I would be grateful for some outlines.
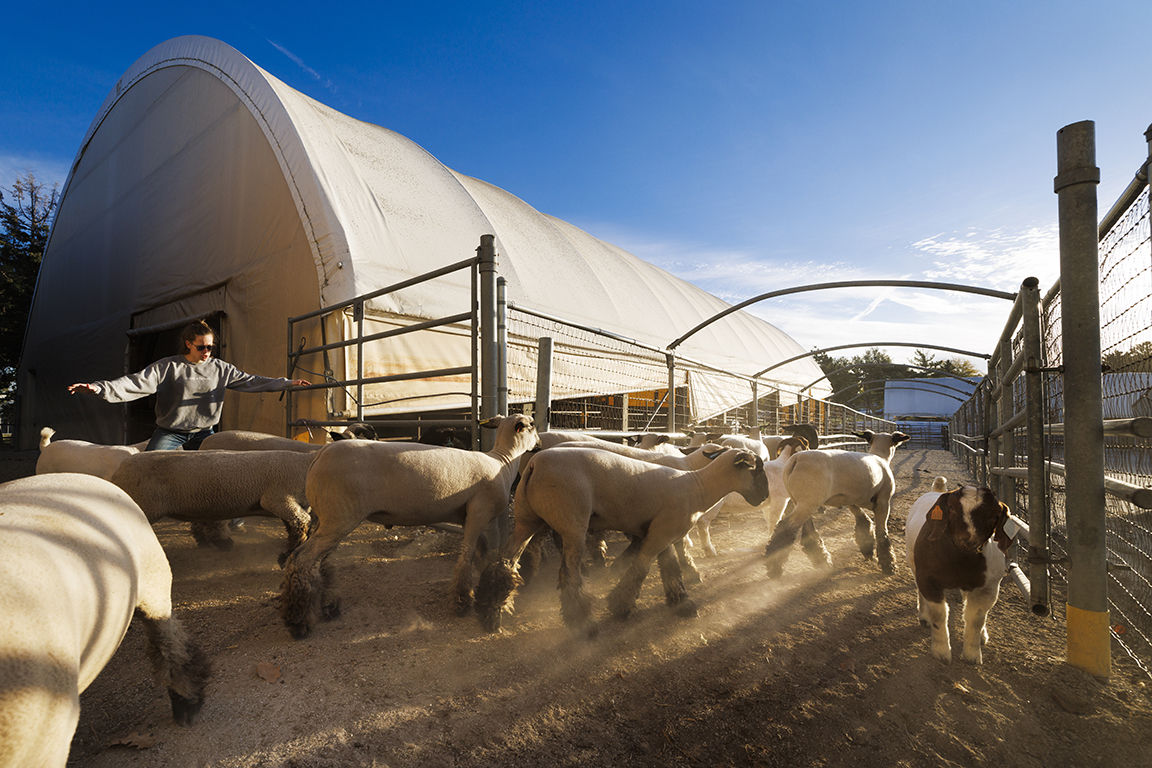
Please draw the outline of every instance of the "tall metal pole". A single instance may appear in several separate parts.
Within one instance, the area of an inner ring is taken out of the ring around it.
[[[538,341],[538,358],[537,381],[534,422],[538,433],[548,432],[550,421],[551,385],[552,377],[553,340],[549,337],[541,337]]]
[[[481,235],[481,242],[477,250],[479,258],[480,334],[481,421],[490,418],[498,413],[498,392],[499,386],[497,372],[498,349],[497,334],[497,294],[496,285],[498,261],[494,243],[494,234]],[[481,430],[481,450],[490,450],[494,444],[494,430]]]
[[[668,352],[666,356],[668,371],[668,394],[667,398],[668,408],[668,416],[666,433],[674,433],[676,430],[676,404],[675,389],[676,385],[675,374],[675,357],[674,353]]]
[[[508,399],[509,391],[507,379],[507,324],[506,281],[504,277],[497,277],[497,359],[496,363],[497,377],[497,400],[496,409],[499,414],[508,414]]]
[[[1030,562],[1029,575],[1031,610],[1038,615],[1047,616],[1050,610],[1050,584],[1048,578],[1048,549],[1049,520],[1046,506],[1047,490],[1044,443],[1044,407],[1041,369],[1043,364],[1039,282],[1035,277],[1029,277],[1022,284],[1020,295],[1022,299],[1022,317],[1025,363],[1026,454],[1028,474],[1027,501],[1029,532],[1029,550]]]
[[[1106,564],[1102,386],[1100,328],[1097,189],[1099,169],[1096,165],[1094,122],[1084,121],[1066,126],[1057,132],[1058,171],[1053,184],[1059,200],[1062,344],[1064,376],[1065,434],[1076,438],[1065,440],[1066,491],[1069,567],[1067,642],[1069,663],[1100,678],[1110,675],[1110,644]]]

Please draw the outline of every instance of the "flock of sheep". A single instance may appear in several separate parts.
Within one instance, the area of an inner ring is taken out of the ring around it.
[[[52,441],[53,430],[43,429],[37,475],[0,485],[0,569],[8,588],[0,598],[0,614],[8,630],[0,646],[0,766],[64,765],[79,713],[79,695],[114,654],[134,613],[144,623],[156,681],[169,690],[176,722],[189,724],[203,702],[209,664],[171,613],[171,571],[150,524],[164,517],[188,521],[199,544],[230,548],[229,521],[254,515],[280,518],[287,529],[279,610],[287,631],[298,640],[341,612],[328,555],[365,519],[388,526],[461,525],[463,533],[450,594],[458,614],[475,610],[482,629],[495,632],[512,612],[515,590],[536,572],[542,533],[549,528],[560,546],[560,599],[562,619],[575,633],[592,638],[598,630],[584,580],[587,558],[603,557],[603,530],[620,531],[630,537],[619,580],[606,600],[610,615],[621,620],[630,616],[653,561],[659,567],[667,604],[681,617],[697,615],[684,584],[700,579],[688,549],[694,531],[704,552],[715,554],[707,526],[725,508],[760,508],[772,535],[766,548],[768,577],[779,577],[796,538],[815,566],[832,564],[812,518],[824,506],[848,506],[856,517],[856,543],[866,559],[876,556],[884,573],[895,572],[887,524],[895,485],[889,462],[907,434],[857,433],[868,445],[867,453],[819,448],[820,437],[810,425],[792,425],[780,436],[696,435],[688,447],[675,447],[652,435],[622,445],[575,433],[537,432],[530,417],[496,416],[481,425],[495,430],[494,448],[486,452],[414,442],[376,440],[367,425],[351,427],[324,446],[251,432],[222,432],[207,439],[199,451],[142,452],[143,446],[102,446],[75,440]],[[949,493],[939,477],[930,492],[917,501],[907,523],[908,559],[917,580],[920,620],[932,629],[931,654],[951,661],[944,590],[959,588],[966,597],[963,659],[980,664],[986,617],[1005,571],[1007,509],[986,489],[963,485]],[[484,534],[509,505],[514,490],[514,530],[502,550],[489,554]],[[473,591],[473,569],[483,568]]]

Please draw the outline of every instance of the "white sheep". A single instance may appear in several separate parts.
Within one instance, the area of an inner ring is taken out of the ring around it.
[[[918,614],[921,624],[931,628],[930,653],[937,659],[950,664],[952,658],[945,589],[960,589],[962,594],[964,628],[962,660],[976,664],[982,664],[982,646],[988,642],[987,615],[997,600],[1001,581],[1006,572],[1006,551],[1013,541],[1005,531],[1005,524],[1011,517],[1006,506],[987,488],[965,484],[946,494],[947,479],[937,476],[930,491],[914,502],[906,520],[906,556],[917,585]]]
[[[317,521],[315,532],[288,559],[282,584],[281,616],[294,639],[306,638],[318,618],[329,619],[339,614],[339,599],[331,594],[331,572],[327,562],[329,553],[365,519],[384,525],[420,526],[441,523],[463,524],[463,539],[451,586],[457,611],[463,613],[472,607],[472,562],[483,532],[492,520],[508,507],[510,491],[520,456],[540,443],[531,418],[523,415],[496,416],[482,424],[497,430],[494,447],[486,453],[416,443],[353,441],[336,442],[317,453],[307,476],[307,494]]]
[[[686,595],[673,545],[684,538],[703,510],[731,491],[741,492],[750,503],[759,504],[768,494],[762,461],[752,453],[727,450],[700,470],[684,471],[585,447],[540,451],[530,460],[515,496],[515,529],[499,560],[485,569],[478,584],[476,603],[481,625],[490,632],[499,629],[502,612],[511,609],[512,595],[519,582],[517,563],[529,540],[547,525],[560,534],[564,543],[560,571],[561,609],[565,622],[576,631],[593,638],[597,631],[582,573],[586,532],[590,529],[618,530],[642,540],[624,575],[608,597],[609,611],[619,619],[632,615],[639,592],[654,559],[658,561],[668,602],[680,616],[696,616],[696,605]]]
[[[147,632],[147,651],[157,683],[168,688],[175,722],[188,726],[202,706],[209,667],[204,655],[188,636],[172,611],[170,565],[145,516],[126,494],[105,480],[82,474],[56,473],[10,481],[0,487],[0,644],[0,767],[65,766],[80,710],[79,696],[99,674],[118,648],[135,613]]]
[[[792,455],[808,448],[808,442],[804,438],[792,436],[781,441],[776,458],[763,464],[764,472],[768,482],[769,496],[763,503],[757,506],[749,505],[741,495],[734,493],[728,494],[706,511],[697,522],[695,529],[698,534],[701,548],[710,556],[716,556],[717,552],[710,538],[710,524],[723,511],[740,513],[756,509],[760,510],[771,533],[782,516],[789,496],[783,481],[783,468]]]
[[[112,482],[125,490],[144,511],[151,523],[164,517],[193,522],[193,534],[201,545],[212,544],[225,550],[232,546],[226,523],[230,520],[251,515],[280,518],[284,523],[288,538],[287,547],[280,557],[280,562],[306,538],[310,522],[305,486],[308,467],[316,454],[290,451],[151,451],[132,456],[125,460],[111,477]]]
[[[40,474],[71,472],[93,475],[108,480],[121,462],[129,456],[142,452],[148,445],[148,439],[132,445],[103,445],[80,440],[63,440],[52,442],[51,439],[56,431],[50,427],[45,427],[41,430],[40,455],[37,461],[35,473]]]
[[[322,448],[325,444],[316,444],[300,440],[258,432],[241,430],[226,430],[210,435],[201,444],[199,450],[258,451],[270,450],[291,451],[302,453],[312,453]]]
[[[283,450],[307,453],[318,451],[324,444],[305,441],[253,431],[239,430],[225,430],[211,435],[204,439],[200,445],[199,450],[230,450],[235,451],[258,450]],[[325,430],[332,441],[347,439],[359,439],[376,440],[375,428],[363,421],[350,424],[342,430]]]
[[[848,506],[856,517],[855,536],[857,545],[866,559],[872,559],[874,549],[882,571],[890,576],[895,569],[887,527],[895,485],[890,463],[897,446],[911,437],[901,432],[876,434],[866,431],[855,434],[869,443],[869,453],[835,450],[811,450],[797,453],[788,460],[783,471],[783,481],[790,497],[785,512],[766,547],[768,573],[772,578],[780,577],[792,544],[803,529],[802,545],[811,562],[819,567],[831,567],[831,558],[810,518],[824,506]],[[872,522],[862,509],[871,510],[875,519],[875,534]]]
[[[692,471],[704,468],[716,457],[729,448],[713,443],[706,443],[698,449],[688,454],[676,453],[667,454],[656,451],[642,449],[600,440],[591,445],[583,442],[566,442],[553,447],[567,449],[590,447],[610,452],[629,458],[685,471]],[[685,579],[692,583],[699,583],[703,579],[688,549],[691,541],[686,537],[674,545]],[[634,555],[640,543],[639,539],[634,537],[630,545],[621,555],[622,560],[628,560]],[[595,532],[594,536],[598,541],[603,542],[603,532]],[[601,553],[606,550],[601,545]]]
[[[658,433],[641,433],[625,437],[627,445],[635,448],[673,455],[681,453],[680,449],[670,442],[671,438],[668,434]]]

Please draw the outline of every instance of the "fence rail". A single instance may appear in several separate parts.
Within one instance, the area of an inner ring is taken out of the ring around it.
[[[1102,484],[1105,561],[1098,564],[1106,587],[1106,613],[1112,639],[1144,664],[1152,664],[1152,511],[1152,331],[1152,241],[1150,235],[1146,162],[1095,231],[1098,244],[1092,271],[1098,274],[1098,310],[1100,363],[1085,375],[1089,382],[1100,381],[1100,417],[1085,427],[1083,415],[1095,411],[1072,387],[1068,351],[1085,347],[1084,338],[1064,339],[1065,285],[1082,284],[1064,270],[1065,250],[1062,230],[1062,276],[1038,303],[1039,344],[1034,343],[1027,328],[1015,330],[1021,319],[1031,319],[1030,310],[1014,314],[990,367],[989,376],[957,411],[950,424],[953,450],[973,474],[1008,497],[1004,499],[1046,540],[1029,555],[1047,577],[1069,589],[1069,606],[1074,606],[1076,577],[1069,562],[1091,559],[1074,550],[1081,535],[1076,517],[1087,504],[1070,501],[1070,489],[1078,483],[1072,472],[1083,470],[1084,450],[1098,450],[1103,458]]]

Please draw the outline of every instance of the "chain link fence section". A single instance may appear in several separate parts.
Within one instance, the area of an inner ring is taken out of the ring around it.
[[[536,396],[539,347],[532,340],[552,338],[552,363],[550,428],[561,430],[620,432],[667,432],[669,372],[668,353],[613,335],[582,327],[511,305],[507,312],[507,383],[509,404],[533,404]],[[804,396],[795,390],[761,381],[754,386],[750,377],[715,369],[681,358],[674,358],[675,432],[745,433],[758,424],[763,434],[779,434],[785,424],[810,423],[823,435],[845,435],[864,430],[891,431],[897,428],[896,423],[856,411],[846,406]]]

